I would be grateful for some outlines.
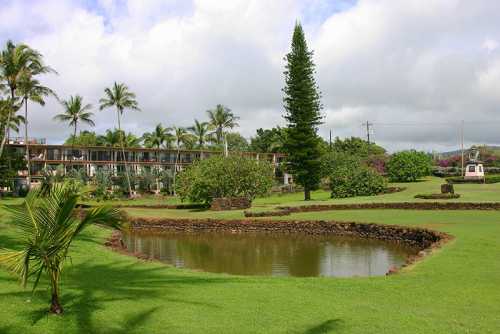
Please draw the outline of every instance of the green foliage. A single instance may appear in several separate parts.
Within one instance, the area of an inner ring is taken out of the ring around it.
[[[95,132],[86,130],[81,132],[76,136],[72,135],[64,142],[64,145],[68,145],[83,146],[102,146],[103,142]]]
[[[4,151],[4,154],[0,158],[0,187],[8,187],[12,189],[14,188],[14,179],[17,175],[17,171],[26,170],[26,161],[23,154],[20,152],[12,149],[8,149]]]
[[[242,135],[237,132],[226,133],[226,139],[229,151],[233,151],[240,152],[247,151],[249,150],[249,146],[248,142]]]
[[[415,198],[422,199],[455,199],[460,198],[461,195],[460,194],[450,193],[437,193],[433,194],[418,194],[414,196]]]
[[[342,152],[335,151],[331,151],[323,155],[320,159],[320,165],[321,177],[324,178],[328,177],[338,169],[345,166],[347,169],[350,165],[354,168],[361,166],[361,161],[360,157]]]
[[[53,185],[48,194],[42,195],[39,189],[31,190],[23,204],[19,206],[4,207],[11,215],[12,222],[19,230],[19,235],[22,240],[20,250],[1,250],[0,255],[0,262],[17,275],[25,287],[29,278],[34,277],[33,291],[35,290],[43,273],[48,275],[52,298],[50,312],[58,314],[63,312],[59,299],[61,274],[64,262],[68,257],[69,248],[76,236],[85,228],[91,224],[97,223],[117,226],[121,218],[120,212],[110,207],[100,207],[91,209],[86,212],[82,219],[78,219],[76,213],[76,207],[79,197],[68,185]]]
[[[370,155],[380,155],[386,153],[385,149],[379,146],[374,143],[368,143],[367,141],[357,137],[353,137],[342,139],[336,137],[332,144],[332,150],[335,151],[342,152],[364,158],[366,158]]]
[[[114,191],[116,195],[121,196],[125,195],[129,196],[131,191],[133,192],[137,190],[138,186],[138,179],[136,174],[132,172],[128,174],[124,172],[119,172],[117,177],[113,178],[113,185],[115,186]]]
[[[252,200],[257,196],[267,194],[270,190],[273,184],[273,171],[272,167],[269,163],[239,156],[222,157],[215,156],[207,159],[198,161],[180,173],[176,185],[176,190],[182,199],[194,202],[211,203],[212,199],[222,197],[246,197]]]
[[[283,150],[288,154],[287,163],[287,168],[298,184],[304,187],[304,196],[305,200],[310,200],[310,191],[318,187],[320,180],[320,164],[319,160],[321,153],[319,145],[321,141],[317,133],[322,117],[320,113],[321,108],[320,95],[314,76],[314,64],[312,60],[313,52],[308,50],[302,26],[296,23],[292,40],[291,50],[285,57],[286,62],[284,96],[285,119],[287,120],[287,134]]]
[[[257,129],[257,133],[256,136],[251,138],[250,149],[251,151],[264,153],[273,152],[282,152],[285,139],[286,139],[286,129],[278,127],[270,129]]]
[[[106,200],[111,199],[112,195],[109,190],[110,190],[113,184],[110,170],[104,169],[98,169],[95,174],[94,180],[95,184],[94,195],[96,199],[101,200]]]
[[[322,172],[328,175],[331,193],[331,198],[342,198],[358,196],[366,196],[375,195],[383,192],[387,185],[385,179],[373,169],[362,164],[358,157],[343,153],[333,152],[324,157],[322,161]]]
[[[403,151],[393,154],[388,162],[387,161],[386,168],[387,174],[391,182],[414,182],[425,176],[430,175],[432,168],[432,160],[430,156],[424,152],[418,152],[414,150]]]
[[[499,183],[500,181],[500,175],[485,175],[484,180],[482,179],[465,179],[461,176],[451,177],[446,178],[447,182],[452,184],[463,183],[484,183],[488,184]]]

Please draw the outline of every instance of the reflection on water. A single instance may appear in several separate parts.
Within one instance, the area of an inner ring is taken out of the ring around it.
[[[160,235],[136,234],[124,235],[124,242],[130,251],[139,252],[177,267],[194,269],[217,273],[224,273],[244,275],[291,276],[329,276],[342,277],[383,275],[393,266],[398,267],[402,265],[409,254],[415,253],[414,249],[383,241],[330,235],[316,236],[299,233],[291,234],[244,233],[235,234],[225,233],[201,232],[199,233],[164,233]]]

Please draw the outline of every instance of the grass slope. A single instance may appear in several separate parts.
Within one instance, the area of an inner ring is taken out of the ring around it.
[[[0,333],[306,333],[497,333],[500,326],[500,263],[497,258],[500,251],[500,212],[447,211],[358,210],[351,211],[303,213],[291,215],[292,219],[326,219],[351,220],[427,227],[447,232],[457,237],[442,249],[414,266],[390,277],[354,278],[290,278],[246,277],[204,273],[172,268],[158,263],[148,263],[107,250],[102,244],[109,231],[98,227],[90,227],[72,247],[70,255],[73,263],[68,262],[63,275],[62,298],[66,313],[61,317],[47,315],[49,292],[41,288],[33,296],[29,290],[23,290],[12,276],[0,269]],[[14,229],[3,221],[0,225],[0,246],[12,248],[15,244]],[[139,210],[140,214],[159,215],[171,215],[171,210]],[[219,214],[224,217],[239,217],[241,211]],[[414,185],[434,187],[440,185],[431,181]],[[189,212],[190,215],[213,216],[210,212]],[[134,214],[138,214],[138,210],[130,210]]]

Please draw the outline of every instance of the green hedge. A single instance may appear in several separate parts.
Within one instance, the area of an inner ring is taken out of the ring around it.
[[[443,194],[441,193],[437,193],[439,194],[418,194],[414,196],[415,198],[422,199],[455,199],[460,197],[460,195],[458,194],[447,193]]]
[[[481,179],[469,180],[464,179],[462,176],[452,177],[445,178],[448,183],[457,184],[466,184],[464,183],[480,184],[484,183],[488,184],[499,183],[500,181],[500,175],[486,175],[484,180]]]

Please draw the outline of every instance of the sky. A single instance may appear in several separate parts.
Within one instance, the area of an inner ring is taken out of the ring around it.
[[[97,132],[114,127],[117,118],[112,110],[98,111],[98,100],[114,81],[126,83],[137,96],[142,112],[126,112],[122,127],[138,135],[150,130],[160,122],[165,126],[190,126],[194,119],[205,120],[207,110],[220,103],[229,107],[240,119],[238,131],[247,138],[254,135],[256,129],[284,125],[282,99],[284,56],[288,51],[295,22],[300,21],[304,27],[309,46],[314,52],[317,82],[322,93],[324,122],[319,131],[326,140],[331,130],[334,137],[366,136],[366,129],[361,123],[371,121],[371,139],[393,151],[411,148],[430,150],[449,150],[458,148],[460,125],[463,119],[465,144],[500,144],[500,1],[492,0],[246,0],[84,0],[74,1],[38,0],[0,0],[0,44],[9,39],[26,43],[43,54],[46,63],[57,70],[58,75],[46,75],[40,80],[64,99],[77,93],[93,105]],[[45,107],[30,105],[30,131],[33,136],[47,138],[50,143],[61,143],[72,132],[67,126],[53,121],[51,117],[63,111],[55,99],[49,99]]]

